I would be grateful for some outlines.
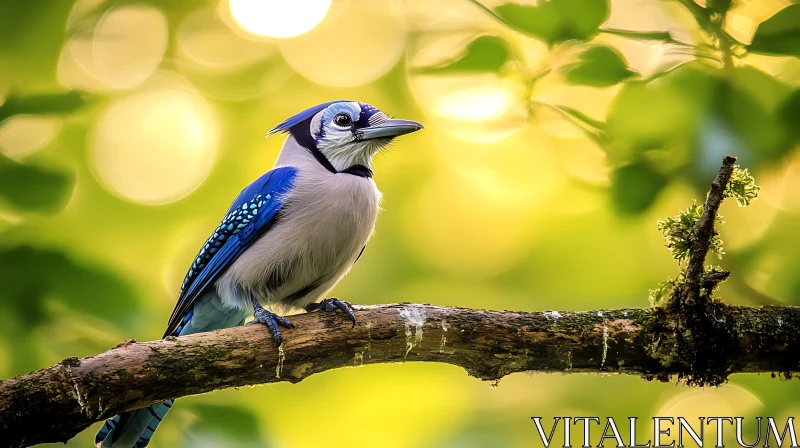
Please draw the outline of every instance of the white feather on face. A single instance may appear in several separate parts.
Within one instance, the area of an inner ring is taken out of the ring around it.
[[[354,124],[359,122],[364,112],[361,105],[356,102],[339,102],[331,105],[315,115],[311,122],[311,133],[315,137],[319,151],[328,159],[333,167],[338,171],[344,170],[354,165],[362,165],[371,169],[372,157],[390,142],[392,138],[382,138],[358,141],[351,125],[342,126],[336,123],[336,116],[345,115],[349,117],[349,122]],[[369,118],[369,125],[373,126],[385,122],[388,118],[383,112],[375,111]]]

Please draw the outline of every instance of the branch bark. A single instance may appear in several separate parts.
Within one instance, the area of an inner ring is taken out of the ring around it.
[[[725,189],[730,179],[735,166],[736,158],[732,156],[723,157],[722,165],[712,183],[705,202],[703,213],[693,229],[693,242],[688,263],[686,269],[685,282],[688,288],[699,288],[700,281],[704,271],[704,262],[709,251],[711,238],[716,235],[715,222],[719,209],[724,198]]]
[[[292,318],[299,328],[285,331],[285,342],[279,350],[264,327],[250,326],[142,343],[126,342],[102,354],[81,359],[70,358],[48,368],[0,382],[0,445],[14,447],[67,440],[93,423],[125,411],[169,399],[231,387],[284,381],[297,382],[311,375],[336,368],[395,362],[441,362],[463,367],[470,375],[485,380],[497,380],[510,373],[526,371],[557,372],[610,372],[642,375],[648,379],[668,379],[676,374],[689,374],[691,368],[678,362],[681,347],[675,333],[678,317],[659,309],[630,309],[581,312],[501,312],[425,305],[401,304],[357,308],[357,324],[353,329],[341,313],[310,313]],[[727,368],[730,372],[778,372],[788,376],[800,369],[800,307],[731,307],[720,305],[716,314],[736,336]]]

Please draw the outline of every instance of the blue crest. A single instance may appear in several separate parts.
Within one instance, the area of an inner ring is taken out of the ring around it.
[[[312,107],[290,117],[274,127],[268,132],[267,136],[273,135],[279,133],[289,133],[292,127],[312,117],[319,112],[332,104],[340,102],[346,102],[349,100],[335,100]]]

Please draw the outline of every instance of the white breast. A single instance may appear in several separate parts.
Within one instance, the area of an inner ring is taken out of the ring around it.
[[[275,166],[293,166],[298,169],[298,175],[275,225],[240,256],[217,282],[218,292],[225,302],[238,307],[249,308],[249,297],[254,296],[262,303],[284,311],[290,308],[302,307],[318,299],[335,285],[350,269],[372,233],[375,226],[381,195],[372,179],[341,173],[335,174],[326,170],[303,148],[290,146],[291,139],[285,146]]]

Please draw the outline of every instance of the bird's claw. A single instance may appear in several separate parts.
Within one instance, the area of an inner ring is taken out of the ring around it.
[[[259,323],[267,326],[273,338],[278,345],[282,345],[282,334],[278,326],[282,326],[286,328],[295,328],[294,324],[283,317],[262,308],[254,310],[254,319],[246,323],[246,325],[256,324]]]
[[[355,319],[354,310],[352,306],[349,302],[341,300],[337,298],[329,298],[321,301],[322,302],[309,304],[306,308],[306,312],[321,311],[325,311],[330,312],[340,310],[344,313],[352,323],[352,329],[355,325]]]

